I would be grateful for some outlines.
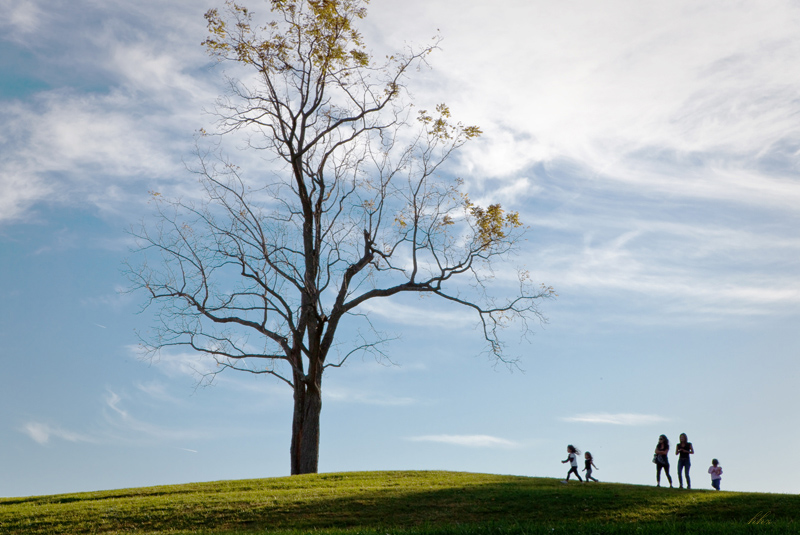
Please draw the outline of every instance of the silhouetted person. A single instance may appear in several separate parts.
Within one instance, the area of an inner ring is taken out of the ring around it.
[[[679,438],[679,442],[676,446],[676,453],[679,457],[678,462],[678,470],[679,488],[683,488],[683,481],[682,472],[685,472],[685,476],[687,485],[687,489],[691,489],[691,482],[689,473],[691,465],[690,455],[694,453],[692,443],[688,442],[687,434],[682,433]]]
[[[592,476],[592,468],[598,469],[593,462],[593,458],[591,453],[587,451],[584,455],[585,461],[585,466],[584,470],[586,473],[586,482],[591,481],[589,480],[597,482],[599,481]]]
[[[660,486],[661,471],[663,469],[669,482],[670,488],[672,488],[672,480],[669,471],[669,461],[668,457],[670,448],[668,438],[662,434],[659,438],[655,451],[654,463],[656,463],[657,477],[657,486]]]
[[[721,481],[722,469],[717,459],[713,459],[711,468],[709,466],[708,472],[711,476],[711,480],[712,486],[715,490],[719,491]]]
[[[562,461],[562,463],[570,462],[571,466],[564,483],[568,482],[571,474],[575,474],[579,481],[584,482],[578,472],[578,466],[577,455],[581,452],[572,445],[567,445],[568,459]]]

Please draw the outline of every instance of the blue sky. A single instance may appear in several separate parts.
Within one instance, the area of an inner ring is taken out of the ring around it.
[[[373,0],[362,30],[370,47],[378,54],[427,40],[439,30],[444,40],[429,69],[416,74],[410,85],[420,107],[446,101],[458,119],[483,127],[483,137],[460,152],[446,172],[463,178],[472,198],[517,210],[531,230],[509,266],[526,265],[536,279],[557,289],[559,297],[541,307],[550,322],[537,327],[529,343],[508,332],[510,351],[521,356],[521,370],[510,370],[481,356],[473,318],[433,300],[402,299],[368,310],[377,325],[402,337],[387,348],[393,363],[355,360],[325,376],[320,470],[437,469],[563,477],[567,443],[593,452],[600,480],[654,484],[653,451],[658,435],[687,433],[695,448],[693,486],[711,488],[706,471],[712,457],[720,458],[724,489],[800,493],[800,473],[790,454],[800,438],[797,422],[800,369],[800,178],[800,68],[800,5],[787,1],[752,2],[508,1],[490,9],[480,0]],[[138,357],[138,333],[146,333],[152,322],[141,295],[128,293],[123,261],[134,257],[126,228],[153,215],[147,191],[193,195],[196,180],[188,172],[196,130],[214,123],[206,112],[224,89],[223,71],[203,53],[204,13],[215,2],[0,0],[0,124],[0,455],[0,497],[199,481],[288,475],[291,398],[288,387],[261,377],[222,373],[213,386],[198,385],[197,372],[206,365],[187,354],[172,352],[151,363]],[[257,172],[259,160],[232,147],[231,157]],[[502,269],[496,288],[506,290]]]

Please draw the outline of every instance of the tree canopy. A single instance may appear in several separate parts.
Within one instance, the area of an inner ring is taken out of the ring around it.
[[[203,200],[197,202],[155,194],[158,222],[135,231],[145,260],[131,271],[135,286],[148,292],[150,304],[159,305],[157,334],[145,342],[151,352],[179,345],[215,359],[219,370],[230,369],[273,376],[293,388],[294,402],[291,455],[292,473],[317,472],[323,372],[343,365],[349,356],[360,351],[378,352],[386,337],[373,328],[363,304],[407,293],[431,295],[471,311],[481,328],[489,353],[508,363],[500,333],[509,322],[541,319],[537,301],[554,295],[552,288],[534,285],[526,271],[518,272],[519,287],[512,296],[491,295],[492,266],[515,248],[524,229],[517,213],[504,210],[500,204],[479,207],[462,191],[463,181],[444,171],[442,166],[460,146],[482,134],[478,127],[455,122],[446,103],[416,110],[406,87],[407,80],[437,46],[438,41],[376,60],[369,52],[355,25],[367,15],[364,0],[269,0],[270,16],[260,23],[248,8],[231,1],[206,13],[209,35],[203,44],[215,59],[241,67],[227,79],[229,91],[216,102],[217,128],[203,136],[244,134],[247,149],[263,156],[261,167],[244,170],[215,150],[200,150],[197,169]],[[343,322],[361,323],[364,328],[356,338],[338,339]]]

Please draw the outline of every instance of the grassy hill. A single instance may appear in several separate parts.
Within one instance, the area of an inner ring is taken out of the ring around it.
[[[626,533],[647,534],[706,533],[800,533],[800,496],[775,494],[692,491],[619,484],[564,484],[554,479],[446,472],[368,472],[360,473],[325,474],[266,479],[216,482],[24,498],[0,499],[0,533],[137,533],[168,534],[190,533],[237,534],[266,532],[336,534],[488,534]]]

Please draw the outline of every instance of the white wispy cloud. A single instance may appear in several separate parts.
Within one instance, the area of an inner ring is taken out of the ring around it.
[[[162,382],[153,380],[143,383],[136,383],[135,386],[137,390],[145,394],[147,397],[160,403],[165,402],[172,404],[183,404],[185,401],[176,397],[170,392],[168,385]]]
[[[204,439],[213,436],[214,432],[205,428],[180,428],[151,423],[134,416],[130,411],[123,407],[123,397],[109,389],[105,398],[105,407],[111,411],[105,411],[105,421],[111,428],[102,432],[107,436],[106,440],[129,442],[156,441],[180,441]]]
[[[124,410],[119,407],[122,400],[120,396],[114,392],[110,390],[108,390],[105,400],[107,406],[124,419],[128,419],[128,413]]]
[[[405,42],[424,43],[441,28],[442,50],[430,58],[434,69],[411,81],[420,105],[446,100],[459,120],[480,125],[486,134],[463,149],[453,163],[475,199],[498,200],[525,213],[524,221],[556,234],[533,233],[524,255],[537,280],[583,294],[621,291],[624,297],[655,296],[659,307],[679,315],[776,314],[798,306],[800,291],[791,260],[800,256],[800,245],[785,236],[796,227],[796,207],[800,200],[800,129],[799,72],[794,66],[800,47],[795,28],[784,22],[800,16],[800,6],[788,0],[731,6],[720,0],[633,4],[624,1],[559,3],[508,1],[488,14],[482,2],[409,0],[403,4],[372,5],[363,31],[380,53],[402,47]],[[204,35],[203,8],[194,2],[77,2],[78,7],[0,0],[9,17],[0,22],[14,41],[35,31],[41,37],[32,50],[43,60],[58,49],[78,78],[88,73],[102,82],[102,90],[81,91],[69,84],[2,104],[0,118],[6,127],[0,134],[0,224],[32,218],[38,202],[88,204],[106,213],[143,213],[148,189],[196,196],[181,159],[191,160],[191,132],[213,120],[201,113],[223,89],[199,43]],[[457,307],[430,308],[428,302],[385,301],[365,303],[366,312],[402,325],[468,329],[475,319]],[[487,47],[466,30],[479,24],[483,31],[509,36]],[[93,33],[73,20],[78,12],[99,24]],[[727,226],[705,212],[728,205]],[[687,218],[670,210],[684,202],[698,203]],[[514,283],[511,270],[500,269],[494,283]],[[671,207],[648,211],[655,199],[673,200]],[[540,199],[556,208],[548,215],[532,203]],[[572,170],[569,179],[559,176],[561,164]],[[619,208],[642,205],[635,215]],[[255,164],[258,156],[235,154]],[[73,45],[86,54],[66,53]],[[743,209],[752,212],[734,223]],[[407,12],[424,14],[409,20]]]
[[[643,220],[634,214],[620,214],[618,221],[591,230],[590,216],[575,216],[572,229],[560,228],[571,235],[567,243],[551,244],[526,254],[540,279],[554,285],[562,295],[606,295],[612,291],[621,297],[646,296],[652,306],[686,318],[723,319],[732,315],[783,313],[800,304],[800,284],[796,279],[796,262],[800,249],[798,238],[778,232],[762,234],[753,226],[741,228],[723,227],[717,224],[698,225],[664,220]]]
[[[376,27],[389,28],[380,38],[386,42],[421,41],[441,28],[443,50],[432,57],[434,70],[422,83],[436,79],[437,87],[454,88],[448,101],[457,117],[482,125],[485,135],[461,152],[459,169],[476,199],[484,194],[526,212],[526,223],[542,218],[543,206],[552,211],[552,230],[571,230],[570,240],[531,232],[530,264],[538,278],[561,289],[579,288],[582,295],[619,289],[623,296],[655,296],[659,306],[681,315],[780,314],[797,306],[796,268],[789,265],[800,249],[785,236],[797,226],[795,207],[800,199],[800,185],[795,172],[800,164],[800,127],[794,119],[800,112],[800,75],[793,65],[800,49],[795,30],[783,21],[800,16],[797,4],[783,0],[770,1],[763,5],[681,1],[664,4],[507,2],[488,17],[479,3],[444,1],[434,3],[410,0],[430,22],[408,26],[386,23],[399,15],[399,5],[376,12]],[[482,30],[507,35],[536,35],[521,47],[517,38],[486,48],[465,31],[479,20]],[[652,229],[668,220],[684,224],[684,229]],[[597,237],[584,247],[582,237]],[[634,218],[627,206],[640,207]]]
[[[147,199],[143,192],[139,196],[139,203],[129,195],[129,187],[145,180],[154,181],[185,173],[179,154],[172,152],[180,145],[179,153],[187,154],[190,150],[191,132],[171,139],[161,117],[162,111],[136,110],[131,98],[118,92],[109,95],[91,96],[80,95],[67,91],[55,91],[40,95],[33,103],[19,103],[4,113],[16,126],[14,139],[0,140],[4,155],[0,159],[0,198],[5,209],[0,214],[0,221],[20,218],[30,206],[39,201],[62,203],[90,203],[104,211],[116,212],[145,205]]]
[[[81,304],[94,307],[103,308],[114,309],[118,310],[125,306],[127,306],[136,301],[136,297],[125,287],[121,285],[115,285],[110,289],[97,289],[107,291],[107,293],[100,293],[88,296],[81,299]]]
[[[163,350],[154,355],[148,355],[139,345],[128,345],[127,350],[129,355],[149,362],[152,367],[170,380],[177,380],[182,389],[179,393],[174,392],[175,383],[170,387],[160,381],[152,381],[135,384],[136,389],[147,396],[148,403],[159,402],[166,402],[176,405],[186,405],[186,401],[182,396],[186,394],[186,389],[195,389],[209,386],[226,390],[223,395],[245,396],[248,400],[242,404],[248,408],[243,410],[258,410],[267,407],[275,407],[291,400],[291,389],[284,383],[273,377],[266,375],[255,376],[251,374],[233,370],[223,370],[211,356],[195,352]]]
[[[625,413],[586,413],[570,417],[561,418],[563,421],[570,422],[600,424],[605,424],[629,426],[640,426],[668,422],[669,419],[661,416],[649,414]]]
[[[53,76],[53,87],[1,104],[0,115],[9,135],[0,133],[0,223],[31,217],[29,210],[39,202],[82,204],[88,202],[106,212],[135,212],[137,196],[144,205],[147,189],[157,186],[163,192],[171,182],[191,181],[181,159],[191,155],[193,132],[212,120],[202,114],[202,106],[211,104],[219,91],[202,67],[209,60],[199,43],[205,32],[201,7],[189,2],[176,2],[167,6],[144,0],[138,7],[126,2],[91,3],[83,2],[67,6],[51,5],[45,10],[49,16],[41,16],[42,9],[37,2],[10,2],[11,17],[4,19],[14,33],[36,32],[43,37],[33,46],[22,47],[39,59],[36,65],[57,62],[50,70],[59,74]],[[85,77],[105,85],[81,91]],[[98,23],[94,31],[85,31],[86,23]],[[80,21],[73,20],[78,12],[84,18]]]
[[[520,447],[520,443],[505,439],[488,435],[459,435],[441,434],[439,435],[428,435],[409,437],[405,440],[416,442],[431,442],[478,448],[515,448]]]
[[[430,367],[425,362],[408,360],[404,357],[395,362],[389,362],[385,360],[370,360],[364,359],[361,361],[348,361],[348,373],[379,374],[393,374],[416,373],[428,371]]]
[[[121,82],[125,87],[142,94],[174,112],[188,112],[185,108],[179,106],[177,100],[199,103],[211,103],[218,96],[216,90],[209,84],[187,72],[189,66],[193,66],[186,58],[174,54],[172,50],[165,50],[158,42],[146,41],[131,44],[116,41],[113,45],[108,66],[109,70],[115,71],[121,78]],[[205,59],[201,47],[187,47],[193,59],[197,62],[201,62]],[[191,114],[184,119],[198,119],[196,114]]]
[[[413,326],[435,326],[450,329],[462,329],[475,323],[477,318],[464,313],[464,310],[455,305],[445,308],[433,308],[431,302],[441,306],[441,302],[431,298],[419,298],[416,304],[401,303],[398,299],[379,299],[367,301],[360,306],[360,311],[376,316],[390,320],[394,323]]]
[[[98,441],[95,437],[68,430],[60,426],[41,422],[31,421],[22,426],[21,431],[36,442],[43,445],[48,443],[52,439],[58,439],[70,442],[79,442],[94,443]]]
[[[205,377],[208,378],[220,370],[216,362],[211,356],[196,352],[163,350],[151,355],[141,345],[128,345],[127,349],[129,353],[137,358],[148,361],[157,369],[170,378],[179,377],[188,377],[200,381]]]
[[[445,43],[446,60],[434,65],[462,83],[458,109],[486,127],[486,138],[502,142],[496,131],[514,131],[511,141],[528,146],[527,154],[541,154],[542,160],[564,157],[586,164],[591,169],[611,176],[637,169],[637,152],[648,147],[688,154],[719,150],[755,154],[798,130],[791,120],[799,105],[786,89],[797,85],[798,77],[791,65],[799,47],[790,27],[780,22],[790,13],[797,14],[797,6],[785,1],[772,2],[772,7],[739,4],[735,10],[723,2],[678,2],[662,5],[615,2],[601,4],[581,3],[580,9],[564,9],[562,4],[510,3],[505,9],[515,16],[484,20],[488,27],[503,21],[503,33],[538,35],[525,47],[499,52],[470,41],[468,32],[457,32],[458,25],[472,22],[477,6],[465,5],[456,17],[447,16],[448,1],[419,7],[431,13],[429,20],[449,19],[453,34]],[[515,171],[507,162],[524,162],[484,148],[472,152],[469,161],[486,176]],[[648,188],[648,173],[635,173],[639,187]],[[680,176],[673,175],[672,192],[685,189]],[[494,95],[489,102],[474,97],[482,93]],[[506,111],[513,102],[513,115]],[[447,36],[447,24],[441,30]]]
[[[372,392],[361,389],[352,389],[334,386],[327,386],[323,391],[323,396],[326,401],[383,406],[406,406],[418,403],[417,399],[412,397],[396,396],[389,394]]]
[[[204,428],[179,428],[151,423],[136,417],[124,406],[125,398],[109,388],[103,400],[102,411],[104,421],[93,426],[91,430],[80,432],[67,429],[59,425],[34,421],[27,422],[19,430],[37,443],[44,445],[55,439],[71,442],[78,442],[102,444],[156,442],[169,442],[207,438],[214,433]],[[147,393],[153,394],[152,389]]]
[[[9,222],[24,219],[30,219],[29,209],[34,204],[50,194],[50,189],[40,181],[34,178],[29,181],[27,177],[15,176],[13,172],[8,172],[0,185],[0,222]]]
[[[35,1],[30,1],[0,0],[0,7],[5,15],[0,23],[0,27],[5,30],[6,36],[22,42],[24,38],[38,29],[43,15],[42,11]]]

